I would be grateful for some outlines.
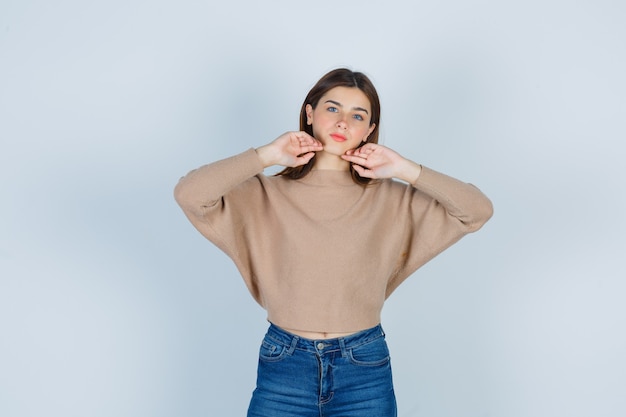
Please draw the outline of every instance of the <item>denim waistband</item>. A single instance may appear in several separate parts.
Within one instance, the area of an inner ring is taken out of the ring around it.
[[[289,332],[271,323],[266,335],[275,341],[289,347],[288,352],[291,353],[297,349],[317,353],[325,353],[335,351],[340,351],[345,354],[346,349],[351,349],[379,338],[386,336],[380,324],[374,327],[343,337],[328,339],[310,339],[299,336]]]

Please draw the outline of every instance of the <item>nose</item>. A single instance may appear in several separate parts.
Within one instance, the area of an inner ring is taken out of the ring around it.
[[[342,129],[346,129],[348,125],[346,119],[345,121],[345,116],[341,116],[338,120],[337,123],[337,127]]]

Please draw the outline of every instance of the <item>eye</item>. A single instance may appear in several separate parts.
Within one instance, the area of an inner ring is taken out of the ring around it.
[[[327,111],[332,112],[336,112],[334,113],[338,112],[338,109],[336,107],[332,106],[331,106],[327,108]]]
[[[363,121],[364,120],[363,116],[359,114],[356,114],[352,117],[355,119],[359,121]]]

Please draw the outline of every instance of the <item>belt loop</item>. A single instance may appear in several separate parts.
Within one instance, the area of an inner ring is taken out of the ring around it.
[[[345,341],[343,337],[338,339],[339,345],[341,350],[342,358],[346,358],[347,356],[347,351],[345,345]]]
[[[290,347],[289,346],[288,353],[290,355],[292,355],[294,351],[299,340],[299,337],[297,336],[293,336]]]

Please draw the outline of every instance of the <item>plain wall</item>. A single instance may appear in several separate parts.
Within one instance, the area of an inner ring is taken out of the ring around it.
[[[193,229],[171,197],[176,181],[192,168],[269,142],[285,131],[297,129],[299,107],[307,91],[326,71],[343,65],[369,74],[382,98],[382,143],[420,163],[479,186],[494,202],[495,216],[478,234],[470,235],[418,271],[390,297],[383,312],[401,417],[616,417],[626,415],[626,327],[624,250],[626,102],[626,3],[606,0],[556,1],[386,1],[338,2],[162,0],[0,1],[0,415],[4,417],[244,416],[255,379],[258,346],[267,326],[264,311],[254,303],[231,261]]]

